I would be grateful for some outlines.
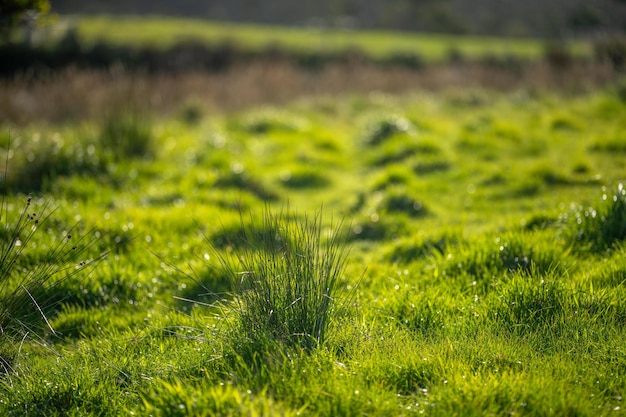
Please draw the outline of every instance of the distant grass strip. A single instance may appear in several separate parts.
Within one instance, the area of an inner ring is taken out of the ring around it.
[[[71,17],[75,22],[80,36],[87,44],[100,41],[123,45],[152,46],[160,48],[168,48],[181,41],[190,39],[211,43],[229,42],[236,46],[252,51],[259,51],[272,47],[280,47],[292,52],[324,53],[357,50],[374,59],[388,59],[399,53],[417,54],[428,62],[444,61],[453,52],[472,59],[499,56],[513,56],[523,59],[539,59],[544,52],[544,43],[539,40],[407,33],[388,31],[324,29],[310,27],[300,28],[246,24],[221,23],[201,20],[164,17],[105,16],[81,16]],[[589,46],[580,40],[571,44],[572,52],[576,55],[588,55]]]

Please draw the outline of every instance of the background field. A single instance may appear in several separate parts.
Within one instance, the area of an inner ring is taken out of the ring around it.
[[[230,42],[245,49],[260,50],[275,47],[281,47],[287,50],[303,52],[340,52],[352,49],[363,52],[368,56],[381,59],[388,58],[390,54],[402,52],[416,54],[429,62],[447,60],[451,53],[459,53],[473,59],[488,56],[508,55],[524,59],[541,58],[546,44],[540,40],[512,38],[480,37],[428,34],[409,34],[405,32],[352,30],[346,30],[327,28],[295,28],[246,24],[230,24],[197,20],[156,17],[137,17],[101,16],[80,18],[77,23],[78,34],[88,43],[103,40],[108,42],[125,44],[150,45],[164,48],[172,45],[178,41],[194,39],[213,43]],[[574,41],[570,43],[574,54],[590,54],[589,45],[583,41]]]

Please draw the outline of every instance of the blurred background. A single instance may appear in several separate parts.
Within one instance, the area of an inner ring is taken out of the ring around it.
[[[399,93],[417,89],[435,91],[469,87],[511,91],[520,88],[577,91],[595,88],[623,77],[626,60],[626,0],[322,0],[315,2],[228,0],[134,1],[4,0],[0,7],[0,122],[20,125],[36,121],[60,122],[94,117],[122,104],[166,114],[177,111],[191,99],[215,111],[227,111],[264,104],[278,104],[304,96],[376,91]]]
[[[99,1],[58,0],[52,2],[53,11],[64,14],[86,13],[152,14],[184,16],[234,22],[254,22],[287,25],[303,25],[351,28],[366,28],[407,30],[411,31],[508,36],[526,36],[546,38],[595,35],[608,31],[618,31],[626,29],[626,2],[622,0],[380,0],[321,0],[314,2],[295,2],[287,0],[267,0],[262,2],[251,0],[182,0],[175,2],[160,0],[129,1],[123,0]]]

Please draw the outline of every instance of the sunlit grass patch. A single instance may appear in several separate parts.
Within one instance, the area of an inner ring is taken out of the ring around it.
[[[507,232],[491,238],[486,237],[478,240],[468,241],[447,250],[438,257],[438,264],[442,275],[453,282],[459,280],[467,286],[468,291],[472,286],[478,291],[486,292],[507,276],[521,272],[540,275],[554,271],[565,271],[572,266],[565,249],[554,244],[554,240],[541,235],[526,232],[520,233]]]
[[[271,399],[265,392],[255,393],[227,384],[216,385],[201,381],[192,385],[178,381],[171,382],[160,382],[142,394],[143,399],[141,409],[141,413],[157,416],[222,416],[226,417],[247,416],[263,416],[277,413],[284,417],[300,415],[299,410],[294,410]]]
[[[231,171],[220,174],[214,184],[214,186],[218,188],[231,188],[247,192],[264,201],[270,201],[277,200],[279,196],[276,191],[275,191],[245,170],[242,165],[233,165]]]
[[[449,231],[444,231],[439,234],[427,235],[416,235],[402,238],[395,242],[392,246],[388,246],[384,252],[385,258],[392,262],[405,265],[431,257],[454,251],[454,247],[463,241],[462,236],[457,232],[451,230]]]
[[[388,214],[381,217],[378,213],[372,212],[369,216],[365,215],[359,216],[354,219],[351,225],[350,230],[347,234],[346,238],[351,241],[359,240],[370,241],[375,241],[394,240],[405,236],[409,233],[407,227],[407,222],[406,218],[399,216],[398,217]]]
[[[97,238],[87,254],[110,253],[85,280],[52,280],[43,295],[60,302],[44,313],[57,336],[53,336],[41,318],[36,324],[46,339],[3,344],[3,357],[20,372],[6,374],[0,388],[0,415],[38,414],[167,414],[195,415],[223,413],[326,415],[474,415],[516,413],[521,415],[608,414],[623,401],[626,313],[624,282],[624,239],[618,232],[624,161],[620,152],[590,151],[592,145],[620,133],[622,103],[604,93],[560,97],[543,92],[496,93],[460,91],[457,101],[434,94],[394,96],[376,94],[305,101],[282,109],[262,109],[239,114],[214,114],[195,125],[176,119],[149,119],[154,150],[150,157],[132,156],[117,160],[97,143],[100,123],[58,129],[67,150],[92,145],[104,171],[58,175],[33,202],[50,201],[57,209],[18,258],[11,280],[41,264],[53,265],[50,250],[78,220],[81,225],[71,234]],[[26,196],[5,195],[10,220],[19,217]],[[412,124],[409,130],[384,131],[395,114]],[[43,139],[56,129],[32,127],[15,132],[22,139],[39,130]],[[320,208],[346,222],[304,215]],[[362,141],[377,130],[382,134],[376,146]],[[387,155],[399,159],[380,164],[372,162]],[[276,200],[264,202],[266,192],[274,193]],[[283,201],[294,209],[279,211]],[[20,150],[32,146],[21,140]],[[2,230],[3,243],[11,234]]]
[[[605,288],[626,287],[626,264],[622,261],[626,255],[626,245],[618,245],[615,249],[615,253],[609,257],[604,257],[600,261],[594,262],[594,268],[588,271],[589,279],[594,288]]]
[[[282,171],[280,178],[281,182],[285,187],[292,189],[315,188],[321,188],[329,186],[331,182],[327,175],[323,174],[320,170],[312,167],[300,167],[293,170]]]
[[[517,334],[523,334],[540,330],[552,328],[564,319],[569,307],[563,284],[557,280],[557,276],[552,275],[539,279],[528,273],[517,273],[515,278],[502,286],[500,298],[502,303],[500,307],[494,309],[491,313],[498,324],[507,331]]]
[[[594,143],[589,146],[589,150],[595,152],[604,152],[617,153],[621,154],[626,153],[626,136],[623,137],[609,138],[598,140]]]

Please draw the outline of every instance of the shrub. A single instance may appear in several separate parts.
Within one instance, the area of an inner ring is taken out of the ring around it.
[[[241,242],[233,242],[233,257],[220,257],[221,265],[230,278],[236,294],[235,311],[240,333],[246,342],[258,343],[277,342],[309,350],[324,342],[331,317],[336,294],[348,253],[340,237],[339,228],[333,230],[327,238],[322,235],[324,231],[321,214],[300,219],[290,218],[284,210],[275,215],[266,207],[260,226],[251,219],[250,224],[245,225],[242,218],[242,231]]]

